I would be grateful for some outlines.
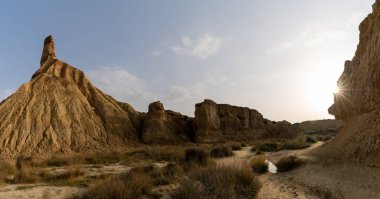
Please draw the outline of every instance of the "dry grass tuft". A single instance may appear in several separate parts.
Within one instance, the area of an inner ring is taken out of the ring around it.
[[[66,171],[62,173],[55,175],[51,173],[46,171],[40,172],[39,176],[43,182],[54,183],[54,184],[59,183],[66,183],[66,184],[71,182],[77,178],[83,176],[85,173],[82,168],[76,167],[74,168],[70,168]]]
[[[15,175],[15,174],[17,171],[15,167],[15,166],[8,162],[4,160],[0,160],[0,183],[6,182],[8,177],[11,176]]]
[[[230,147],[233,151],[241,150],[243,146],[243,144],[239,142],[235,142],[231,141],[232,142],[228,142],[223,145]]]
[[[152,186],[152,182],[148,172],[153,168],[149,166],[147,167],[141,168],[133,170],[126,174],[121,174],[107,178],[106,180],[99,183],[91,187],[80,196],[74,198],[81,199],[92,199],[96,198],[101,199],[106,199],[110,198],[115,199],[131,199],[140,198],[147,195],[151,193]]]
[[[276,165],[277,167],[277,171],[281,172],[285,172],[293,169],[305,163],[300,159],[296,157],[292,156],[288,156],[288,157],[281,158]]]
[[[256,157],[251,160],[249,164],[250,164],[251,167],[254,172],[259,174],[266,173],[268,170],[268,164],[266,162],[264,157],[262,156],[258,156],[260,157]]]
[[[190,174],[189,179],[181,184],[177,190],[173,193],[172,197],[175,199],[196,199],[227,198],[237,198],[241,199],[250,198],[255,198],[260,190],[261,186],[260,182],[259,182],[251,171],[246,169],[239,169],[227,167],[210,167],[208,168],[200,169]]]
[[[233,154],[232,150],[230,146],[222,145],[223,144],[219,144],[215,145],[211,150],[210,153],[211,157],[218,158],[229,157],[233,155]]]

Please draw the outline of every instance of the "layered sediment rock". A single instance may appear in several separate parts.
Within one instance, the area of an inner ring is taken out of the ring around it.
[[[240,107],[223,104],[217,104],[211,100],[206,100],[202,103],[196,104],[195,117],[194,122],[197,140],[203,141],[219,139],[221,137],[226,136],[230,137],[234,135],[237,136],[274,137],[272,136],[283,137],[293,137],[298,133],[291,125],[291,124],[285,121],[281,122],[273,122],[264,118],[262,114],[255,110],[244,107]]]
[[[56,152],[85,152],[105,150],[111,148],[124,147],[129,142],[138,141],[138,131],[142,121],[141,114],[135,111],[131,106],[117,101],[96,88],[86,77],[83,72],[61,61],[56,59],[53,38],[50,36],[45,39],[41,62],[41,66],[33,76],[30,82],[24,84],[12,95],[0,104],[0,155],[14,157],[18,155],[50,154]]]
[[[193,119],[171,111],[165,111],[164,106],[160,101],[149,104],[149,110],[145,117],[141,134],[141,139],[144,143],[155,144],[177,144],[192,141],[194,134],[193,127],[192,122],[193,124]]]
[[[46,37],[44,41],[44,45],[42,54],[41,58],[40,63],[41,66],[45,64],[45,63],[53,60],[56,59],[56,51],[54,41],[52,36],[51,35],[47,37]]]
[[[354,58],[350,61],[346,61],[343,73],[338,81],[340,92],[334,96],[334,103],[329,109],[329,113],[333,115],[338,119],[344,120],[346,125],[332,142],[322,150],[323,157],[327,157],[330,159],[337,159],[358,162],[363,164],[380,166],[380,66],[380,1],[377,0],[373,7],[373,12],[360,24],[360,40]]]
[[[294,135],[295,131],[288,122],[282,122],[276,123],[263,118],[260,113],[252,109],[220,104],[208,100],[196,105],[195,118],[191,118],[172,111],[165,110],[161,102],[150,103],[148,113],[141,113],[134,110],[129,104],[120,102],[105,94],[91,83],[82,71],[56,58],[56,52],[53,37],[49,36],[45,40],[39,68],[33,75],[30,81],[24,84],[12,95],[0,103],[0,156],[14,158],[20,156],[46,156],[56,153],[70,153],[74,152],[85,153],[112,150],[126,147],[132,144],[144,143],[149,144],[176,144],[195,141],[196,137],[201,142],[216,139],[246,135],[257,137],[262,136],[275,136],[288,137]]]

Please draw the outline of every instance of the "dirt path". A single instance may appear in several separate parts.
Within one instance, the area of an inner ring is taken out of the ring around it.
[[[266,153],[267,159],[268,159],[273,162],[277,162],[282,158],[286,156],[295,156],[299,158],[308,159],[313,160],[314,158],[310,155],[312,152],[320,147],[326,143],[323,142],[318,142],[314,144],[307,148],[298,150],[283,150],[271,153]]]
[[[321,198],[313,193],[307,188],[292,181],[291,177],[288,177],[281,173],[275,174],[268,173],[266,174],[257,176],[263,185],[258,197],[260,199],[316,199]],[[216,159],[217,165],[230,166],[234,166],[241,167],[247,164],[255,155],[250,151],[250,147],[244,147],[242,150],[233,152],[236,154],[232,157],[224,158],[220,159]],[[265,155],[267,159],[273,162],[276,162],[280,159],[285,156],[292,155],[299,157],[306,158],[311,158],[307,154],[324,144],[321,142],[319,142],[306,149],[298,150],[285,150],[277,152],[271,153],[266,153]]]
[[[243,147],[242,150],[236,151],[234,151],[234,156],[229,157],[225,158],[215,159],[216,164],[219,166],[238,166],[240,167],[246,165],[249,161],[250,159],[254,157],[254,154],[250,151],[251,147]]]

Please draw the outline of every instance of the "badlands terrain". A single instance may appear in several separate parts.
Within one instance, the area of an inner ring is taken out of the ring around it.
[[[334,103],[328,111],[338,120],[309,121],[295,124],[284,121],[277,122],[267,119],[258,111],[250,108],[218,103],[208,99],[195,105],[193,118],[167,109],[160,101],[149,103],[147,113],[139,112],[127,103],[118,101],[94,86],[82,71],[58,59],[53,37],[49,36],[44,40],[40,66],[28,82],[20,86],[16,92],[0,103],[0,198],[195,198],[260,198],[264,199],[281,198],[380,198],[380,96],[379,92],[380,82],[380,1],[376,0],[372,12],[360,25],[360,41],[353,59],[346,62],[344,70],[338,81],[340,92],[334,95]]]

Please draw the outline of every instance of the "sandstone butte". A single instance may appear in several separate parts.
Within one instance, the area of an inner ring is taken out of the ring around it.
[[[39,69],[34,74],[29,82],[24,84],[12,95],[0,103],[0,157],[15,158],[20,155],[27,156],[46,156],[56,153],[87,153],[118,149],[137,144],[177,144],[196,141],[200,142],[233,137],[251,137],[272,136],[291,137],[297,135],[297,131],[292,128],[291,124],[285,121],[281,122],[273,122],[264,118],[258,111],[247,108],[225,105],[219,105],[210,100],[206,100],[202,103],[196,105],[195,118],[185,116],[175,112],[166,110],[160,102],[150,103],[148,113],[142,113],[134,110],[132,106],[126,103],[120,102],[102,92],[92,84],[82,71],[56,58],[56,50],[52,35],[48,36],[45,40]]]
[[[377,0],[373,6],[373,10],[359,26],[360,36],[359,43],[354,58],[350,61],[346,61],[343,73],[337,83],[341,91],[334,96],[334,103],[329,109],[329,113],[333,115],[338,119],[344,120],[346,124],[332,141],[321,150],[321,156],[327,160],[339,160],[358,163],[370,166],[380,166],[380,65],[380,0]]]

